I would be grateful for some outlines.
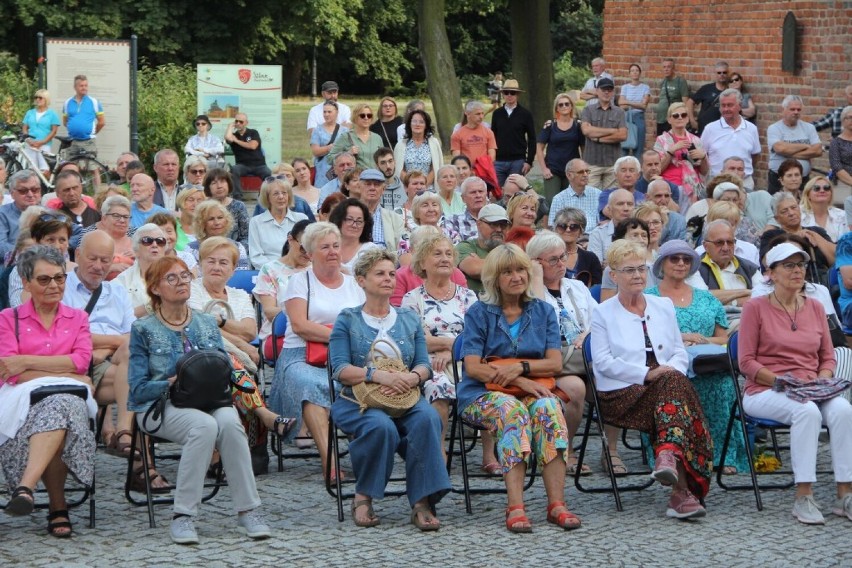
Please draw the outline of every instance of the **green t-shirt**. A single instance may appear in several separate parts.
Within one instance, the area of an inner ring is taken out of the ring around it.
[[[479,246],[477,238],[473,238],[461,242],[455,247],[458,255],[458,264],[461,264],[464,259],[471,255],[475,255],[482,259],[486,257],[489,251]],[[480,279],[472,277],[466,274],[468,288],[475,292],[477,296],[484,290]]]
[[[666,78],[661,81],[660,88],[660,92],[658,102],[656,106],[656,123],[662,124],[667,122],[667,113],[670,106],[677,102],[683,102],[683,98],[689,96],[689,86],[685,79],[680,75],[671,80]]]

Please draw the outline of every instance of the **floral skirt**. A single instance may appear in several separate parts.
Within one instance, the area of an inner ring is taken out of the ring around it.
[[[452,378],[448,373],[442,372],[434,372],[432,378],[426,381],[423,385],[423,392],[424,396],[430,404],[439,400],[455,400],[456,396],[456,391],[454,382]]]
[[[688,477],[688,486],[691,492],[700,498],[708,493],[713,464],[713,444],[704,414],[695,390],[687,377],[678,371],[668,371],[649,384],[634,385],[614,391],[598,393],[602,415],[607,422],[623,428],[635,429],[649,434],[655,455],[662,451],[673,451],[683,465]]]
[[[232,386],[232,399],[241,421],[245,429],[250,448],[265,444],[267,440],[267,428],[254,412],[256,409],[266,407],[258,385],[235,356],[230,355],[231,360],[234,367],[234,380],[243,390]]]
[[[558,398],[552,397],[538,399],[532,396],[525,396],[519,399],[511,395],[497,392],[489,392],[479,397],[461,412],[461,417],[467,422],[495,433],[497,456],[505,474],[521,461],[526,461],[533,450],[540,466],[544,466],[561,455],[561,459],[567,460],[568,433],[561,403]]]

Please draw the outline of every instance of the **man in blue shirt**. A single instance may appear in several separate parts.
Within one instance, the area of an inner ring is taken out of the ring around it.
[[[22,212],[30,206],[39,205],[41,200],[41,183],[36,173],[27,169],[14,173],[9,182],[10,194],[13,202],[0,206],[0,263],[4,262],[8,254],[14,250],[19,231],[19,222]]]
[[[77,75],[74,79],[75,96],[66,100],[63,106],[63,125],[67,128],[69,137],[73,140],[71,146],[66,152],[68,157],[82,151],[98,155],[95,140],[97,133],[102,130],[105,125],[104,111],[100,101],[88,95],[88,83],[86,75]]]
[[[130,182],[131,202],[132,200],[130,226],[135,229],[145,224],[147,219],[151,216],[157,213],[166,213],[172,215],[175,213],[167,209],[154,203],[155,184],[153,178],[145,174],[139,174],[134,175]]]

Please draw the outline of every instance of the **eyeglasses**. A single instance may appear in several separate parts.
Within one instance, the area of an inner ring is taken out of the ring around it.
[[[39,285],[45,288],[49,286],[51,282],[55,282],[59,286],[63,285],[68,277],[66,273],[56,274],[54,277],[43,275],[33,278]]]
[[[114,221],[122,221],[126,222],[130,220],[131,216],[130,215],[126,215],[115,213],[107,213],[106,216],[112,217]]]
[[[804,270],[807,265],[807,261],[800,261],[798,262],[786,262],[778,263],[786,270],[791,271],[797,268]]]
[[[641,275],[646,273],[648,269],[648,265],[642,265],[640,266],[631,267],[627,267],[620,269],[616,269],[615,272],[626,275],[632,275],[636,274]]]
[[[237,124],[243,124],[246,122],[242,120],[234,120],[234,123]]]
[[[731,247],[735,246],[735,240],[730,240],[722,239],[713,241],[704,239],[704,242],[712,244],[718,247]]]
[[[556,267],[560,263],[566,262],[568,257],[566,252],[561,255],[557,257],[552,257],[548,259],[537,258],[537,260],[544,262],[551,267]]]
[[[347,224],[357,227],[363,226],[365,222],[363,219],[358,219],[350,217],[346,217],[343,221],[346,225]]]
[[[692,265],[692,259],[689,255],[681,254],[675,254],[667,257],[668,260],[673,264],[683,264]]]
[[[484,220],[480,220],[485,224],[492,228],[504,229],[509,227],[510,224],[509,221],[502,220],[493,222],[489,222]]]
[[[371,113],[360,113],[359,116],[362,119],[371,119],[373,118],[373,114]]]
[[[738,77],[732,77],[731,80],[731,82],[742,82],[742,79]]]
[[[39,195],[41,192],[41,187],[38,187],[27,188],[25,187],[21,188],[17,188],[14,190],[22,195],[29,194]]]
[[[582,175],[588,175],[592,172],[591,171],[590,169],[584,169],[580,170],[570,171],[567,173],[571,174]]]
[[[178,274],[174,274],[174,273],[166,275],[163,279],[170,285],[175,286],[181,283],[186,283],[191,282],[193,277],[191,271],[184,271]]]
[[[573,103],[569,102],[561,102],[557,103],[557,108],[572,107],[573,105]]]
[[[663,223],[659,220],[654,220],[652,221],[648,221],[647,224],[650,227],[661,227]]]
[[[156,237],[144,236],[139,239],[140,243],[145,246],[150,246],[156,243],[156,245],[160,247],[164,247],[167,243],[167,239],[160,237]]]
[[[688,118],[688,114],[686,113],[673,113],[671,116],[671,118],[678,119]]]
[[[56,214],[47,213],[40,215],[38,219],[43,222],[58,221],[66,224],[70,224],[68,217],[62,214]]]
[[[555,226],[558,232],[562,232],[569,231],[573,232],[576,231],[580,231],[582,228],[580,224],[574,223],[557,223]]]
[[[396,108],[396,105],[392,103],[385,103],[381,105],[383,109],[384,108]]]
[[[188,171],[192,174],[198,175],[207,173],[206,172],[206,169],[192,169]]]
[[[814,185],[811,190],[811,191],[816,192],[828,192],[832,191],[832,187],[829,185]]]
[[[282,181],[287,181],[289,184],[289,178],[282,174],[278,174],[276,175],[272,175],[265,178],[264,182],[267,183],[271,183],[277,180]]]
[[[34,96],[34,100],[41,100],[45,97],[41,96]]]
[[[195,126],[208,125],[210,125],[206,122],[202,121],[197,121],[196,123],[195,121]],[[237,122],[236,120],[235,122]]]

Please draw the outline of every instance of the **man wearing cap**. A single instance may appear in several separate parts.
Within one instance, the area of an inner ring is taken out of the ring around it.
[[[615,228],[620,222],[629,218],[633,213],[635,205],[633,192],[618,188],[609,195],[607,210],[610,221],[597,226],[589,234],[588,250],[596,255],[604,266],[606,263],[606,252],[611,244]]]
[[[234,189],[232,197],[240,202],[243,198],[240,177],[252,175],[258,177],[262,180],[271,175],[271,171],[267,165],[262,149],[262,143],[260,135],[256,130],[248,128],[248,119],[246,113],[237,113],[232,124],[227,127],[224,141],[229,144],[233,152],[235,163],[231,168],[231,175]]]
[[[477,220],[481,210],[487,203],[487,184],[479,177],[472,175],[463,181],[460,188],[461,197],[466,207],[465,212],[449,217],[446,222],[446,228],[451,229],[458,233],[461,240],[467,240],[478,236]]]
[[[323,100],[310,109],[307,121],[307,128],[309,136],[315,128],[323,124],[323,106],[326,101],[332,101],[337,103],[338,111],[337,123],[342,126],[351,127],[351,108],[345,104],[338,101],[339,89],[338,84],[334,81],[327,81],[322,84],[321,89]]]
[[[587,101],[587,107],[598,104],[597,91],[598,83],[601,79],[606,78],[610,80],[614,80],[613,76],[606,71],[606,62],[602,57],[598,57],[592,60],[591,65],[593,76],[586,81],[580,94],[580,99]]]
[[[367,207],[373,217],[373,227],[372,242],[384,246],[388,251],[395,254],[404,231],[404,218],[390,209],[381,207],[382,198],[385,188],[385,176],[377,169],[371,168],[363,171],[360,176],[360,180],[362,191],[360,199]]]
[[[460,242],[456,247],[458,259],[457,267],[467,276],[468,287],[478,295],[483,291],[481,273],[486,257],[491,250],[504,243],[504,236],[509,227],[510,223],[504,208],[496,204],[488,204],[481,208],[477,221],[478,236]]]
[[[737,255],[735,251],[736,241],[733,227],[727,220],[717,219],[707,224],[704,229],[703,247],[704,251],[698,271],[708,290],[723,304],[735,306],[744,304],[751,295],[752,278],[758,269],[757,265],[750,261]]]
[[[533,117],[530,111],[518,104],[518,94],[524,92],[519,86],[518,80],[509,79],[504,82],[501,92],[505,101],[503,106],[494,111],[491,126],[497,145],[495,168],[499,184],[502,186],[509,174],[517,174],[526,175],[531,168],[536,150],[536,131]]]
[[[770,193],[775,193],[781,189],[778,170],[784,160],[791,158],[797,160],[802,167],[802,177],[801,188],[808,181],[811,168],[811,159],[820,157],[823,153],[823,147],[816,129],[813,125],[800,119],[804,103],[799,95],[788,95],[782,100],[781,119],[767,127],[767,145],[770,151],[768,167],[768,184]]]
[[[484,116],[484,105],[478,101],[469,101],[465,106],[466,123],[451,135],[451,150],[453,155],[465,155],[473,165],[479,157],[485,155],[489,156],[493,162],[496,158],[497,145],[493,131],[483,124]]]
[[[611,78],[604,77],[597,81],[598,104],[591,106],[587,105],[583,110],[581,116],[581,129],[586,139],[584,154],[584,160],[589,164],[591,172],[588,183],[594,187],[603,188],[611,188],[615,179],[612,168],[616,161],[622,155],[620,143],[627,139],[627,129],[624,110],[612,104],[614,93],[614,83]]]

